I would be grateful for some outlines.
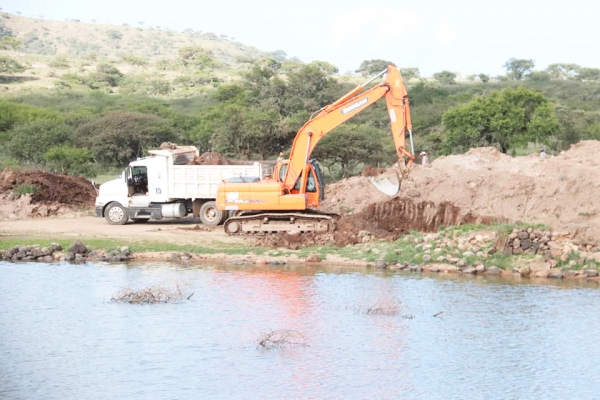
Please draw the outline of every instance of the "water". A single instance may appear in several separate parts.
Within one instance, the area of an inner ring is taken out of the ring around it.
[[[12,263],[0,262],[0,399],[201,399],[216,398],[249,399],[261,398],[394,399],[598,399],[600,379],[600,291],[596,282],[537,285],[487,278],[443,278],[327,268],[285,268],[281,270],[252,267],[190,267],[174,264],[139,265]],[[193,297],[184,303],[147,305],[112,303],[109,298],[124,286],[137,289],[158,284],[173,288],[178,284]],[[257,342],[266,332],[286,328],[304,335],[304,345],[268,350],[257,348]],[[398,315],[368,315],[366,311],[376,305],[399,305]]]

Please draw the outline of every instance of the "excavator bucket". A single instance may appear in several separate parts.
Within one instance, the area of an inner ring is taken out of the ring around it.
[[[391,168],[387,171],[377,176],[373,177],[369,177],[369,181],[380,191],[385,194],[389,196],[393,196],[397,194],[400,190],[402,178],[407,172],[403,162],[401,163],[397,163]],[[401,171],[400,165],[404,166],[404,171]]]

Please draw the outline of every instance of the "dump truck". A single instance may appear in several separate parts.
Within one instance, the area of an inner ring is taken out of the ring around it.
[[[219,184],[225,180],[233,182],[254,182],[263,179],[271,167],[267,163],[251,162],[247,164],[223,165],[193,165],[194,160],[200,155],[198,149],[193,146],[175,146],[169,149],[149,150],[149,156],[132,161],[118,178],[104,183],[99,187],[95,205],[95,214],[99,217],[104,217],[109,224],[122,225],[131,220],[137,223],[147,222],[151,219],[182,218],[191,215],[199,218],[204,225],[213,226],[223,223],[228,218],[228,213],[220,210],[216,206],[215,200]]]

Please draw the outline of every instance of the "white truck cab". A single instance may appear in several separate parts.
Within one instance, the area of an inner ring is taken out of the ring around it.
[[[134,222],[145,222],[151,219],[174,218],[181,218],[191,214],[195,217],[199,217],[203,224],[211,226],[220,224],[228,217],[227,213],[217,209],[215,201],[218,185],[224,180],[235,178],[250,181],[262,179],[267,168],[258,162],[242,165],[189,165],[199,154],[197,148],[190,146],[178,146],[174,149],[158,150],[149,150],[150,156],[131,162],[118,178],[102,184],[99,189],[95,205],[96,216],[105,218],[109,224],[120,225],[124,224],[130,219]]]

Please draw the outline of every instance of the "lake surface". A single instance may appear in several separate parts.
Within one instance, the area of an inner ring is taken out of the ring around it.
[[[328,267],[308,268],[237,266],[187,266],[180,264],[58,264],[0,262],[0,399],[257,399],[323,398],[332,399],[588,399],[600,398],[600,291],[598,283],[567,282],[539,285],[497,278],[441,277]],[[173,289],[178,286],[192,298],[176,304],[135,304],[110,302],[112,295],[124,287],[139,289],[157,285]],[[267,333],[281,329],[292,330],[301,345],[265,349],[257,344]],[[372,315],[379,306],[389,315]]]

